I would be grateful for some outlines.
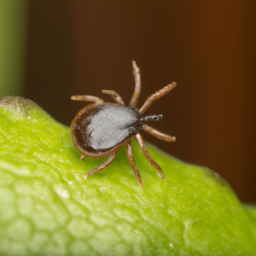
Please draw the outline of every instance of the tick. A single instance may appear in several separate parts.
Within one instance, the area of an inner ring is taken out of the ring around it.
[[[134,60],[132,63],[135,80],[135,90],[131,100],[129,106],[124,106],[124,102],[117,92],[110,90],[102,90],[102,93],[110,95],[116,103],[109,103],[95,96],[83,95],[72,96],[71,100],[94,102],[80,110],[73,120],[71,126],[71,135],[73,143],[77,150],[82,154],[81,161],[86,157],[96,158],[109,157],[104,163],[91,171],[84,177],[86,179],[104,169],[113,162],[121,147],[125,145],[130,165],[141,187],[144,187],[138,170],[134,161],[133,151],[131,143],[131,139],[135,137],[146,158],[151,165],[156,168],[161,178],[166,182],[164,174],[161,168],[151,157],[143,141],[140,131],[142,130],[151,134],[159,139],[169,142],[174,142],[176,138],[163,133],[145,124],[148,121],[158,121],[162,119],[163,115],[151,115],[145,116],[144,113],[153,102],[166,94],[177,85],[175,82],[168,85],[151,95],[140,109],[135,108],[140,95],[141,87],[140,71]]]

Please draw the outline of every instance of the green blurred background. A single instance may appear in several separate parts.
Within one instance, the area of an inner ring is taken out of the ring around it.
[[[26,62],[26,49],[28,22],[27,23],[28,15],[28,1],[26,0],[16,1],[18,0],[0,0],[0,97],[6,95],[14,95],[12,94],[20,95],[24,90],[24,78]]]
[[[206,1],[202,0],[188,1],[122,1],[112,0],[108,1],[48,0],[43,1],[23,0],[0,0],[0,95],[22,95],[35,101],[57,120],[69,125],[76,113],[85,104],[71,101],[70,96],[74,94],[84,94],[95,95],[111,101],[110,97],[101,94],[101,89],[117,90],[128,104],[134,89],[131,61],[135,59],[141,70],[142,82],[142,93],[139,103],[139,107],[151,93],[176,80],[178,86],[170,94],[152,105],[147,113],[164,114],[164,121],[151,124],[156,128],[177,137],[177,143],[171,144],[158,140],[149,135],[143,135],[146,139],[167,152],[185,161],[209,167],[218,173],[228,181],[243,202],[256,203],[256,193],[255,189],[256,173],[255,161],[256,127],[256,78],[255,74],[256,60],[256,2],[249,0]]]

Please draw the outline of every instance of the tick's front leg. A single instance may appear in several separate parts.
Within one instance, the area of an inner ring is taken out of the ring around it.
[[[167,134],[165,134],[145,124],[144,124],[142,129],[147,132],[156,137],[159,139],[169,142],[174,142],[176,141],[176,137],[175,136],[171,136]]]
[[[176,83],[174,82],[166,86],[160,90],[156,92],[149,97],[144,104],[140,109],[139,111],[142,113],[144,113],[147,109],[152,103],[153,102],[158,99],[165,95],[166,94],[176,86]]]

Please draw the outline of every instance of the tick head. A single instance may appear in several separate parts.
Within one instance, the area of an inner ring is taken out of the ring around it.
[[[162,120],[163,116],[162,114],[158,115],[151,115],[143,117],[141,119],[142,122],[151,121],[158,121]]]

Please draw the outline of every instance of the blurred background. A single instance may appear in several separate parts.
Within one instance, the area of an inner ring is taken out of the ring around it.
[[[242,201],[248,203],[256,203],[256,175],[255,156],[256,134],[256,78],[255,74],[256,62],[256,1],[246,0],[206,1],[202,0],[186,1],[171,0],[165,1],[123,1],[111,0],[107,1],[49,0],[40,1],[26,0],[0,0],[0,95],[22,95],[36,102],[58,121],[69,125],[76,114],[85,104],[71,101],[70,96],[76,94],[94,95],[112,102],[111,96],[101,94],[102,89],[116,90],[128,105],[134,90],[134,81],[131,62],[135,60],[140,68],[142,81],[142,91],[138,106],[140,107],[149,95],[175,80],[179,85],[166,96],[152,104],[147,114],[164,114],[163,121],[148,124],[162,131],[177,136],[177,143],[170,144],[143,133],[144,138],[170,154],[184,161],[205,166],[215,171],[228,181]]]

